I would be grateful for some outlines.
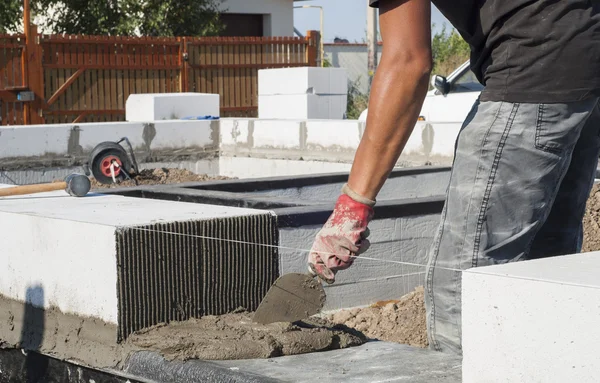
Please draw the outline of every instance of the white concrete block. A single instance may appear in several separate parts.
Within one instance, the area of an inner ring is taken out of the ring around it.
[[[120,228],[157,223],[209,219],[257,214],[264,214],[264,211],[216,206],[96,194],[81,198],[70,197],[63,191],[24,196],[0,198],[0,241],[2,245],[2,266],[0,270],[0,294],[9,298],[25,301],[28,287],[39,284],[44,290],[43,308],[57,307],[63,312],[98,318],[113,324],[117,323],[117,294],[116,231]]]
[[[49,125],[16,126],[0,128],[0,158],[47,157],[63,157],[69,154],[69,145],[80,146],[85,153],[91,151],[95,146],[104,141],[117,141],[124,137],[128,137],[134,148],[168,149],[196,147],[200,148],[212,145],[218,145],[218,139],[215,130],[218,130],[219,121],[203,120],[190,120],[184,121],[158,121],[149,123],[133,122],[115,122]]]
[[[307,136],[306,145],[308,149],[352,150],[356,150],[360,142],[360,123],[355,120],[310,120],[306,122]]]
[[[346,68],[335,68],[335,70],[330,70],[330,94],[336,94],[347,95],[348,91],[348,74]]]
[[[221,156],[219,159],[219,174],[223,176],[234,177],[242,179],[262,177],[294,176],[299,175],[340,172],[349,172],[353,164],[322,161],[314,161],[275,159]]]
[[[600,363],[598,356],[598,345],[600,341],[600,328],[597,323],[600,316],[600,278],[600,252],[596,252],[472,269],[462,273],[462,289],[463,382],[597,382]]]
[[[252,120],[246,119],[226,118],[228,119],[220,119],[220,129],[221,145],[248,145],[250,136],[249,135],[249,131],[250,125]]]
[[[259,70],[258,79],[259,95],[287,95],[310,94],[324,95],[335,94],[347,94],[348,89],[347,80],[347,73],[345,69],[341,68],[300,67],[298,68],[284,68]]]
[[[155,150],[180,148],[201,147],[218,144],[218,138],[214,134],[213,130],[217,129],[218,121],[204,120],[172,120],[170,121],[157,121],[145,124],[140,122],[94,123],[79,125],[80,131],[79,143],[85,151],[91,150],[99,143],[105,141],[116,141],[127,136],[134,148],[150,148]]]
[[[220,116],[219,98],[219,94],[189,93],[166,93],[162,94],[134,94],[130,95],[126,102],[126,121],[149,122],[163,120],[174,120],[188,117],[207,116]]]
[[[278,120],[254,120],[253,141],[253,148],[268,148],[291,149],[300,149],[300,135],[301,121],[293,121],[286,120],[282,121]]]
[[[341,105],[345,102],[347,96],[339,95],[319,95],[306,94],[302,95],[259,95],[259,118],[270,119],[342,119],[346,108],[341,109]],[[335,103],[332,108],[332,99]]]
[[[51,154],[60,154],[67,153],[69,138],[71,134],[72,127],[69,125],[33,125],[29,126],[4,126],[0,127],[0,158],[39,156]]]

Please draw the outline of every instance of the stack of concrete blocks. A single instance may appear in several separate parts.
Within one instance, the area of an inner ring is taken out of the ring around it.
[[[259,96],[258,114],[259,118],[268,119],[344,119],[347,107],[348,78],[346,70],[341,68],[301,67],[299,68],[288,68],[259,70],[258,78]]]
[[[600,278],[600,251],[471,269],[462,273],[462,293],[463,382],[597,382],[600,365],[598,346],[600,342]]]
[[[220,101],[219,94],[189,93],[161,93],[159,94],[134,94],[130,95],[126,102],[126,120],[132,122],[150,122],[164,120],[174,120],[188,118],[207,117],[205,116],[220,117]]]

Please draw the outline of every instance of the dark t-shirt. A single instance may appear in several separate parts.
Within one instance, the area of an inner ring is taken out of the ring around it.
[[[574,101],[600,94],[600,0],[431,0],[471,47],[471,68],[479,80],[485,87],[481,95],[481,101],[496,101],[545,103]],[[377,7],[380,0],[370,0],[372,6]]]

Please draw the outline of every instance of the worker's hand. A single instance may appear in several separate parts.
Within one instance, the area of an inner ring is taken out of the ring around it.
[[[357,195],[345,185],[343,189],[343,194],[338,198],[333,212],[324,226],[317,235],[308,258],[309,271],[329,283],[334,283],[337,271],[346,269],[351,266],[356,256],[366,251],[370,244],[367,238],[369,234],[368,225],[374,216],[373,207],[376,202]]]

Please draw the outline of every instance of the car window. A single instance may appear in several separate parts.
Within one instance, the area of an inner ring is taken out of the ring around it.
[[[483,86],[479,82],[474,74],[471,70],[468,70],[462,74],[453,81],[450,92],[454,93],[465,92],[474,92],[483,90]]]

